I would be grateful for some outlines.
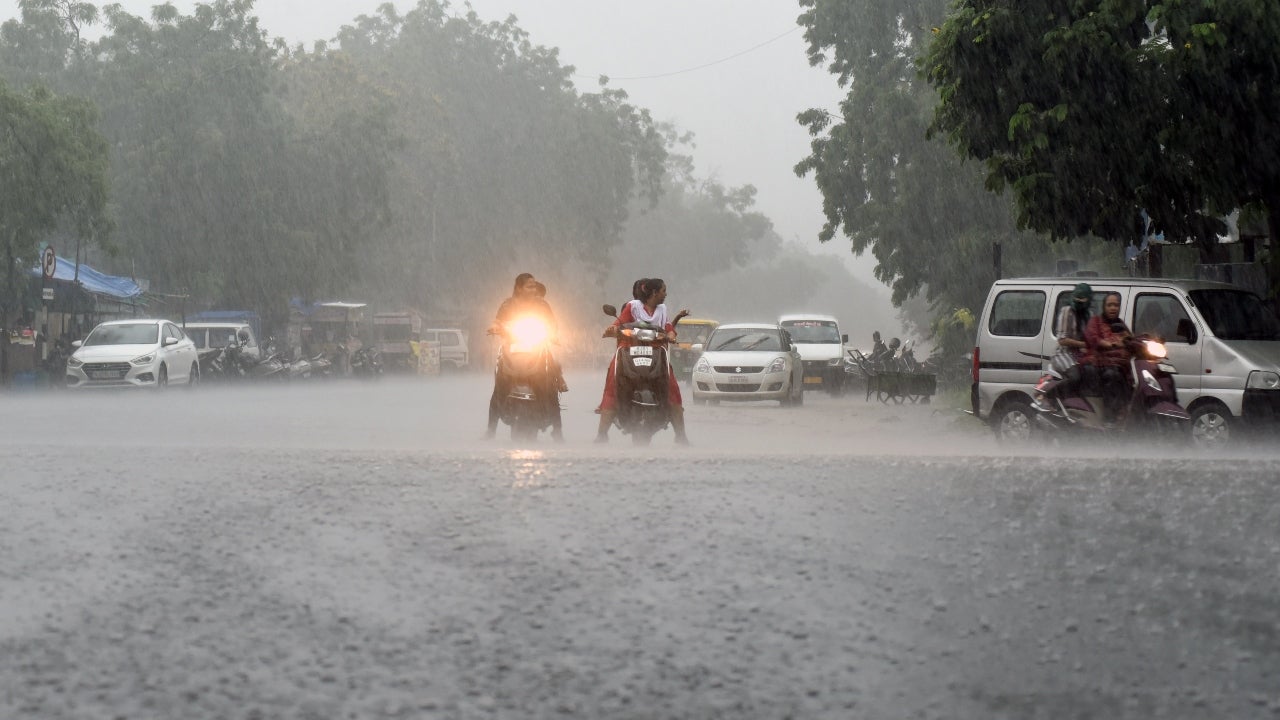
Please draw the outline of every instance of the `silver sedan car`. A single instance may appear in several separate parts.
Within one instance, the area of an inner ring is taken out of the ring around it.
[[[753,401],[776,400],[783,406],[803,404],[803,366],[788,332],[775,323],[735,323],[719,325],[708,339],[692,372],[692,392],[695,403],[727,401]]]
[[[162,389],[170,383],[192,385],[199,383],[199,369],[196,349],[191,339],[173,322],[161,319],[138,319],[104,322],[95,327],[84,340],[73,344],[76,348],[68,360],[66,370],[66,388],[143,387]]]

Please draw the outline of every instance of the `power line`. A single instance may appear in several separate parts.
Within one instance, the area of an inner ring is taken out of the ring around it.
[[[798,25],[783,33],[749,48],[717,60],[700,65],[666,73],[636,76],[616,77],[604,74],[608,79],[622,81],[655,79],[669,77],[705,69],[737,58],[769,45],[801,29]],[[601,75],[591,75],[575,74],[575,77],[586,79],[595,79]]]

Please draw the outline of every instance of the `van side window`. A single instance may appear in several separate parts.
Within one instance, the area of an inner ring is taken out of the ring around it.
[[[1176,297],[1162,293],[1142,293],[1135,298],[1133,331],[1138,334],[1149,333],[1160,337],[1169,342],[1189,343],[1191,339],[1177,333],[1180,320],[1190,320],[1188,315]]]
[[[1100,315],[1102,311],[1102,306],[1108,291],[1093,291],[1090,307],[1090,317]],[[1073,291],[1070,290],[1059,293],[1055,306],[1054,317],[1056,318],[1061,309],[1072,304]]]
[[[443,346],[455,346],[459,344],[457,336],[452,333],[444,333],[440,335],[440,341]]]
[[[989,330],[993,336],[1035,337],[1040,334],[1043,315],[1047,298],[1043,291],[1027,291],[1020,290],[1001,292],[994,301],[989,321]]]

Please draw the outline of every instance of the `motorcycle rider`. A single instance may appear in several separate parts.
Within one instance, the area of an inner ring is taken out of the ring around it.
[[[1055,325],[1055,334],[1058,346],[1065,349],[1075,359],[1075,364],[1062,373],[1062,380],[1045,395],[1048,400],[1077,394],[1082,387],[1091,387],[1096,384],[1096,369],[1092,362],[1085,337],[1085,330],[1090,320],[1090,307],[1092,300],[1092,289],[1090,285],[1082,282],[1073,287],[1071,304],[1063,307],[1059,312]],[[1037,409],[1052,410],[1051,406],[1036,398]]]
[[[625,305],[615,321],[604,333],[604,337],[617,337],[619,347],[630,347],[630,342],[617,331],[622,325],[634,322],[646,322],[663,328],[668,340],[674,340],[676,336],[675,325],[690,312],[686,309],[680,310],[673,319],[668,320],[668,311],[665,305],[667,289],[664,281],[658,278],[643,278],[633,285],[634,299]],[[617,413],[617,396],[614,364],[612,361],[607,372],[604,393],[599,407],[600,419],[595,443],[608,442],[608,431]],[[667,396],[670,419],[678,444],[689,445],[684,422],[682,399],[674,374],[668,372],[668,389]]]
[[[558,360],[553,356],[549,356],[549,360],[550,370],[558,388],[558,392],[565,393],[569,390],[563,375],[562,367]],[[539,281],[535,281],[535,295],[545,302],[545,298],[547,290],[545,285]]]
[[[499,334],[505,323],[523,315],[537,315],[547,323],[551,337],[555,336],[557,327],[554,315],[549,304],[537,295],[538,283],[530,272],[516,275],[512,296],[504,300],[498,309],[489,330],[490,334]],[[494,386],[489,405],[488,426],[484,437],[489,440],[495,436],[500,414],[501,401],[510,391],[508,380],[495,367]],[[557,397],[551,396],[547,408],[550,414],[552,427],[552,437],[557,441],[563,441],[560,407]],[[552,371],[558,375],[559,364],[551,357]]]
[[[873,346],[869,358],[872,363],[879,363],[883,361],[885,357],[889,352],[888,348],[882,340],[879,330],[873,332]]]
[[[1122,300],[1120,292],[1107,292],[1104,299],[1102,315],[1090,318],[1085,330],[1085,339],[1090,355],[1098,369],[1098,380],[1108,422],[1114,423],[1120,421],[1128,391],[1128,386],[1122,369],[1128,365],[1131,354],[1126,344],[1130,334],[1119,316]]]

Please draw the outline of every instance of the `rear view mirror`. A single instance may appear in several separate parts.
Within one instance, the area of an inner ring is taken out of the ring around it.
[[[83,345],[83,341],[79,340],[76,340],[71,343],[72,348],[79,348]]]
[[[1197,342],[1197,333],[1194,323],[1188,318],[1182,318],[1177,322],[1176,335],[1180,338],[1184,338],[1188,343],[1193,344]]]
[[[605,304],[602,309],[605,315],[612,317],[617,317],[617,311],[615,307],[609,304]]]

